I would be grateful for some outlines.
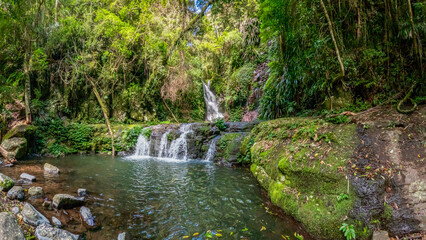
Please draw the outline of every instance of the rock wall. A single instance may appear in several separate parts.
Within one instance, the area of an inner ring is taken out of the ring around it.
[[[410,233],[425,231],[426,215],[425,167],[424,160],[426,155],[425,144],[424,108],[412,116],[399,115],[394,110],[386,108],[362,118],[353,118],[354,123],[335,125],[320,119],[306,118],[284,118],[261,123],[243,140],[240,155],[251,163],[251,171],[263,188],[267,190],[271,201],[304,225],[305,229],[313,236],[320,239],[344,239],[343,233],[339,229],[343,223],[354,226],[357,239],[369,239],[375,230],[387,230],[391,236],[403,236]]]

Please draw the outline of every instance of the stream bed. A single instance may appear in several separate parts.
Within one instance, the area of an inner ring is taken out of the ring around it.
[[[135,239],[183,239],[186,235],[191,239],[206,239],[206,233],[210,232],[216,240],[222,235],[222,239],[283,239],[282,235],[294,237],[294,233],[303,231],[300,226],[290,219],[279,217],[268,209],[268,200],[262,196],[262,190],[248,169],[221,167],[205,161],[190,161],[137,157],[123,157],[71,155],[63,158],[20,161],[17,165],[11,168],[1,168],[1,172],[17,180],[23,171],[37,177],[37,181],[29,186],[42,186],[45,197],[52,199],[56,193],[68,193],[76,196],[78,188],[86,188],[90,196],[86,204],[92,211],[100,228],[93,230],[88,230],[82,225],[78,215],[78,210],[54,211],[44,210],[41,204],[43,200],[29,200],[37,209],[50,219],[54,215],[67,225],[65,229],[75,233],[84,234],[90,240],[116,239],[120,232],[127,231]],[[43,162],[50,163],[60,168],[62,173],[53,178],[43,174]]]

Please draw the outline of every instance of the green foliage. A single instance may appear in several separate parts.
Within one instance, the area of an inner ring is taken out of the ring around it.
[[[142,132],[145,132],[145,135],[147,131],[144,131],[144,127],[142,126],[135,126],[130,129],[123,134],[124,135],[123,137],[126,143],[131,146],[135,146],[137,142],[137,140],[139,136]],[[149,137],[148,138],[149,140]]]
[[[349,225],[346,223],[342,223],[342,225],[339,230],[342,232],[343,232],[344,235],[347,240],[356,239],[354,227],[353,225]]]
[[[339,116],[332,117],[328,117],[327,116],[326,121],[336,124],[340,124],[347,123],[351,120],[346,116],[344,115],[337,115]]]
[[[219,130],[221,131],[225,131],[226,129],[227,128],[223,119],[216,119],[214,122],[214,123]]]
[[[14,182],[8,179],[5,180],[1,182],[0,181],[0,185],[4,191],[11,189],[14,185]]]
[[[350,199],[348,198],[350,197],[346,194],[344,193],[340,193],[342,194],[338,194],[340,195],[338,196],[337,197],[338,202],[342,202],[342,201]]]

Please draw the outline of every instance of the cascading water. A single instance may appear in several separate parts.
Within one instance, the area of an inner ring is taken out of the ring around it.
[[[158,155],[161,159],[161,157],[166,157],[167,155],[168,138],[170,131],[168,131],[164,133],[161,138],[160,143],[160,149]]]
[[[135,156],[149,156],[150,154],[150,141],[142,134],[140,134],[137,141],[136,147]]]
[[[168,158],[184,160],[188,160],[188,150],[187,135],[192,132],[192,124],[182,124],[179,129],[180,133],[181,133],[179,137],[171,142],[168,149],[168,136],[170,133],[170,131],[166,131],[161,137],[159,150],[157,156],[153,156],[150,150],[152,144],[156,143],[150,140],[148,140],[142,133],[138,138],[136,146],[136,150],[134,156],[135,157],[151,157]]]
[[[216,144],[218,140],[220,137],[221,136],[216,136],[211,142],[207,153],[205,159],[205,161],[212,161],[215,155],[216,149]]]
[[[188,156],[187,135],[192,132],[191,125],[192,124],[182,124],[179,129],[181,133],[181,135],[171,143],[168,153],[168,157],[175,159],[181,159],[188,160]]]
[[[219,109],[217,101],[215,96],[211,90],[210,89],[210,81],[208,81],[206,85],[203,81],[204,98],[206,105],[207,110],[206,115],[206,119],[207,121],[211,121],[215,119],[222,118],[223,118],[222,112],[221,114],[219,111]]]

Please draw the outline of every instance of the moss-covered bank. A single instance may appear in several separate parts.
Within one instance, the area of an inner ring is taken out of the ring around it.
[[[261,123],[243,140],[242,155],[249,156],[251,161],[251,170],[263,188],[267,190],[272,202],[282,208],[285,212],[301,222],[309,233],[318,238],[331,239],[339,239],[343,237],[339,229],[343,222],[348,221],[348,214],[357,198],[349,185],[345,171],[348,161],[357,145],[356,128],[355,124],[335,125],[319,119],[303,118],[285,118]]]

